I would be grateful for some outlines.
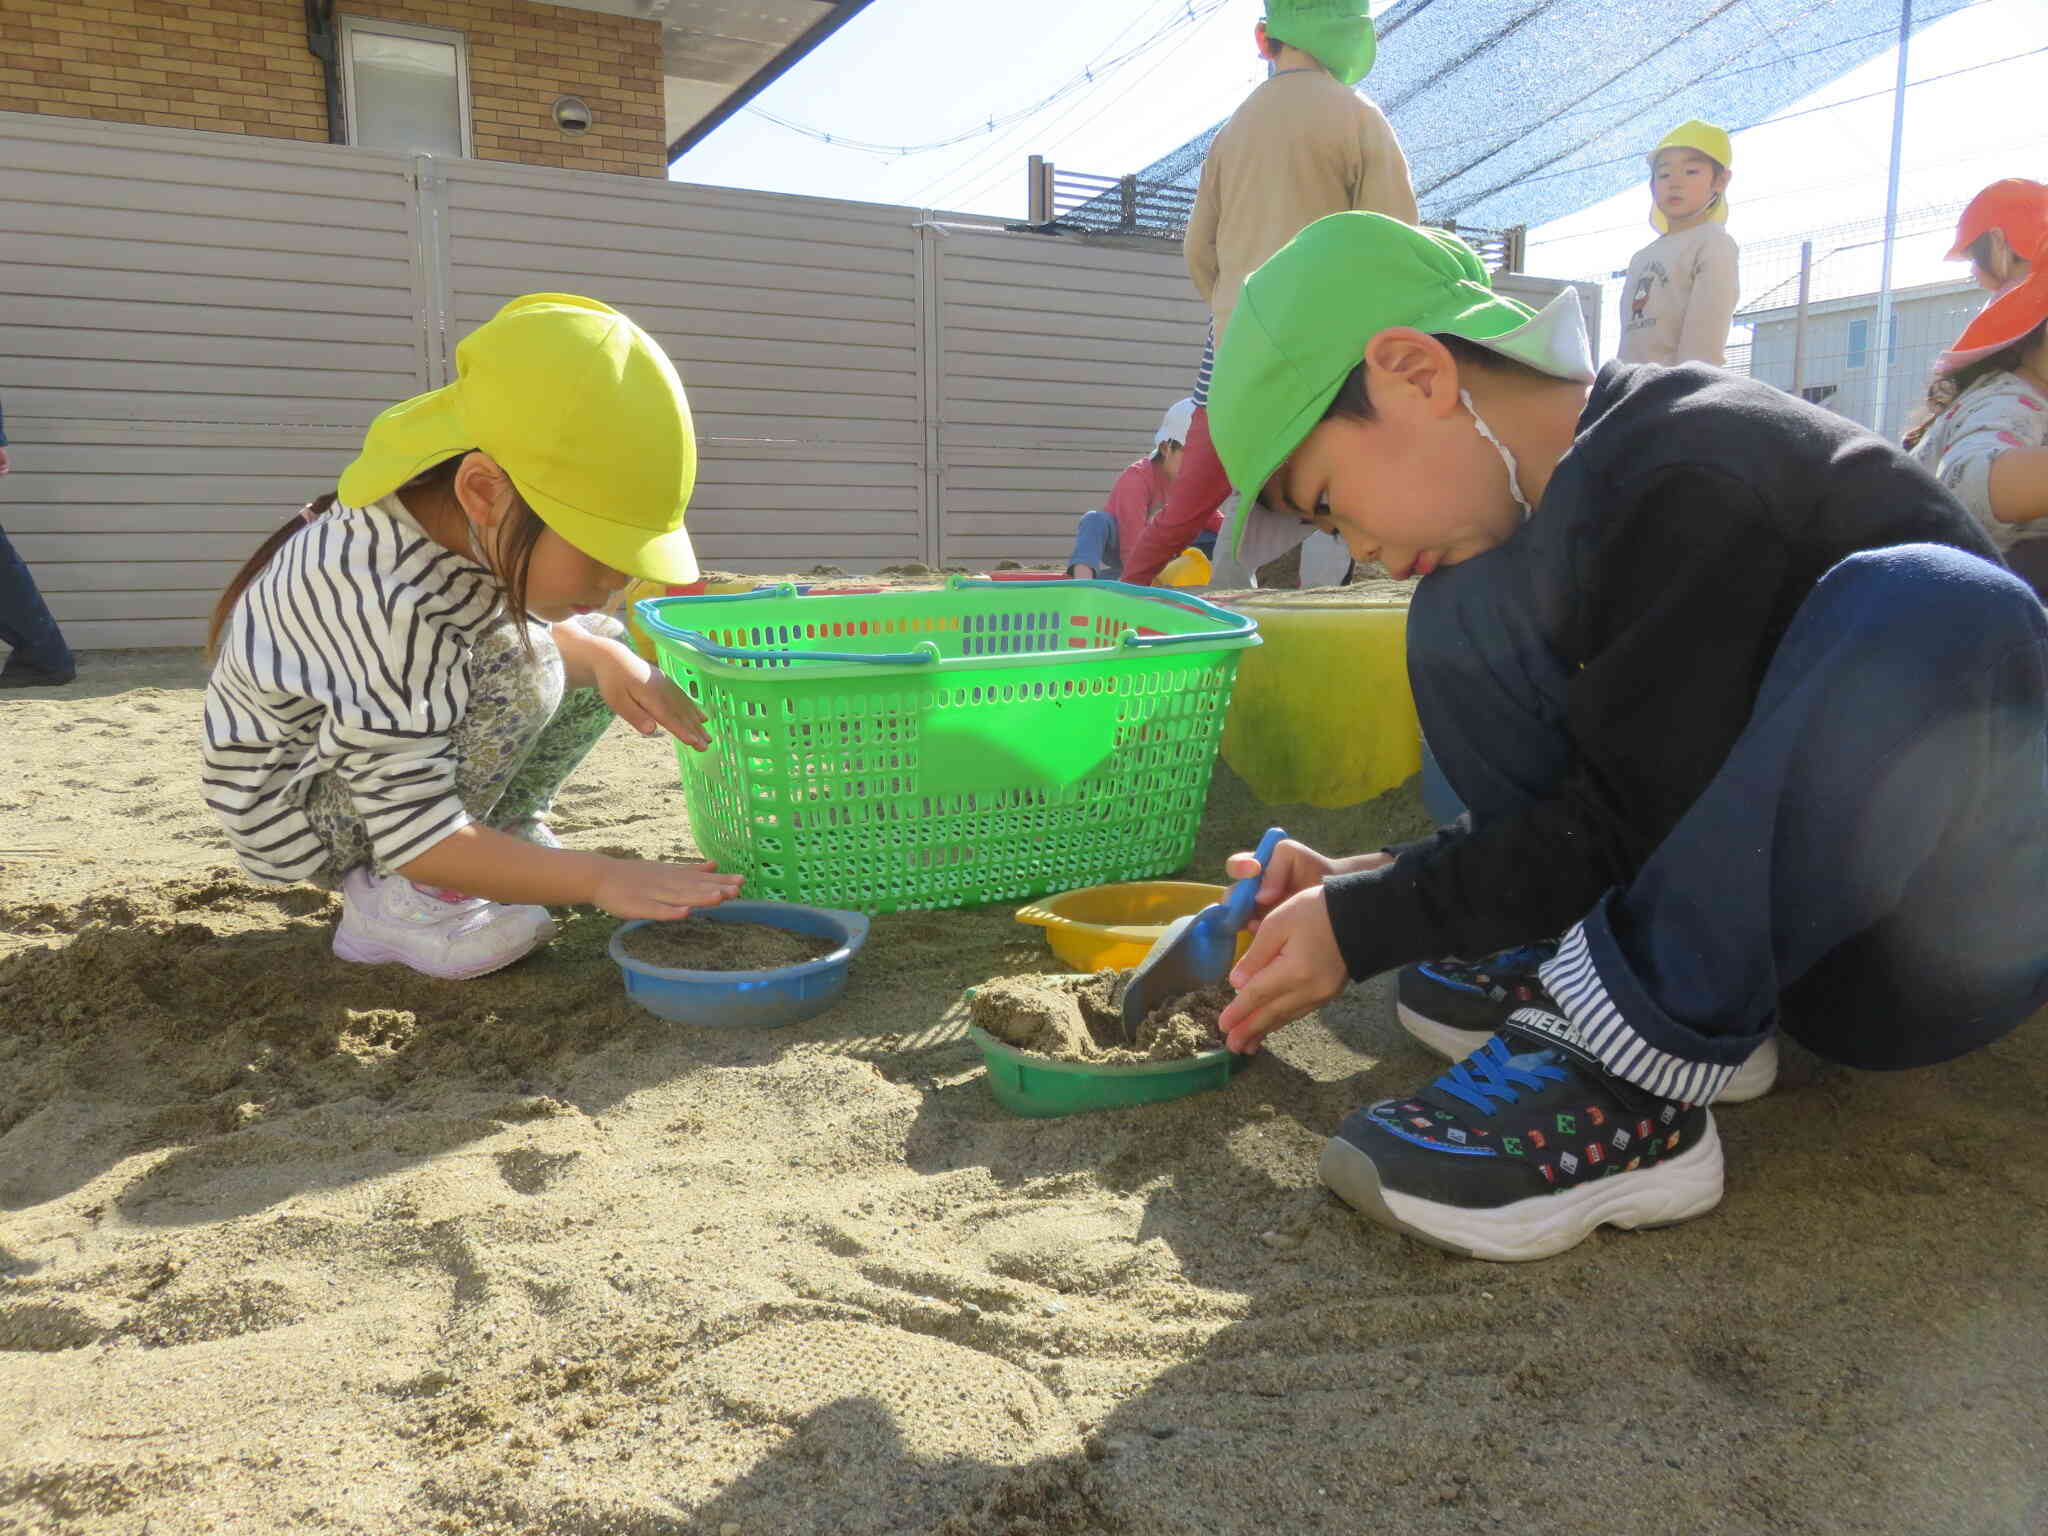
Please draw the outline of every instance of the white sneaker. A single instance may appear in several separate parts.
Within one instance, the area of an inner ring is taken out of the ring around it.
[[[333,940],[333,952],[341,959],[365,964],[400,963],[425,974],[446,979],[464,979],[496,971],[524,957],[552,937],[556,926],[543,906],[507,905],[476,898],[451,900],[422,889],[400,876],[381,877],[360,866],[345,877],[342,887],[343,911]]]

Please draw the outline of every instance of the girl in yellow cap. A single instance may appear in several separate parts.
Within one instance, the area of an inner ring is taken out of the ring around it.
[[[1650,155],[1652,206],[1650,220],[1660,237],[1636,253],[1629,266],[1621,304],[1619,360],[1670,365],[1696,361],[1722,367],[1726,339],[1738,298],[1738,246],[1725,229],[1733,152],[1727,132],[1711,124],[1692,119],[1666,135]]]
[[[711,866],[645,862],[563,850],[544,821],[557,790],[616,716],[703,749],[702,715],[681,691],[620,642],[621,626],[597,613],[630,576],[685,583],[698,573],[683,519],[697,464],[691,417],[679,378],[659,344],[621,313],[588,298],[539,293],[514,300],[458,346],[456,381],[381,412],[339,483],[270,536],[233,579],[213,613],[204,756],[206,793],[244,867],[259,878],[339,889],[344,904],[333,950],[347,961],[405,964],[430,975],[462,979],[510,965],[552,935],[547,904],[592,903],[620,917],[670,919],[733,896],[741,882]]]

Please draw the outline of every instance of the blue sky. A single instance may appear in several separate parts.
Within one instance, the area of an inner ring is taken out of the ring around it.
[[[1041,152],[1067,168],[1111,176],[1138,169],[1222,118],[1264,75],[1250,39],[1260,0],[1037,0],[1004,6],[955,0],[875,0],[866,11],[761,97],[761,108],[819,130],[878,143],[920,144],[952,136],[1040,100],[1090,64],[1109,58],[1179,17],[1182,24],[1143,56],[1013,126],[931,153],[895,156],[821,143],[745,111],[678,164],[677,180],[1017,217],[1024,212],[1026,156]],[[2009,174],[2048,179],[2048,136],[2040,106],[2048,52],[1980,68],[1999,57],[2048,48],[2048,5],[2039,0],[1987,0],[1918,32],[1911,46],[1909,79],[1968,69],[1969,73],[1908,90],[1901,210],[1961,201],[1989,180]],[[1747,244],[1882,215],[1896,51],[1890,50],[1788,111],[1803,114],[1737,136],[1732,230]],[[1599,276],[1618,268],[1650,237],[1642,194],[1633,191],[1531,232],[1530,271],[1557,276]],[[1897,281],[1901,285],[1954,275],[1931,238],[1902,246]]]

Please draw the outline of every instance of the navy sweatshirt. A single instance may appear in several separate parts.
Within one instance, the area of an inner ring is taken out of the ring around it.
[[[1328,913],[1351,975],[1360,979],[1411,961],[1453,955],[1472,957],[1562,934],[1610,888],[1627,883],[1715,775],[1744,726],[1776,648],[1809,590],[1836,562],[1857,551],[1915,542],[1951,544],[1997,562],[1993,546],[1949,493],[1899,449],[1844,419],[1759,382],[1706,367],[1610,364],[1599,373],[1572,446],[1559,463],[1531,520],[1503,547],[1503,600],[1522,603],[1571,678],[1566,710],[1574,764],[1554,796],[1480,829],[1452,828],[1399,850],[1395,865],[1326,881]],[[1414,603],[1429,600],[1426,577]]]

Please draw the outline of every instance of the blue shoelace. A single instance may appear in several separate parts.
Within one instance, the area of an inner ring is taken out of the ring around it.
[[[1518,1101],[1518,1089],[1539,1092],[1549,1083],[1565,1081],[1567,1074],[1564,1069],[1540,1059],[1538,1053],[1515,1054],[1503,1038],[1495,1035],[1481,1048],[1434,1081],[1434,1087],[1469,1104],[1484,1115],[1491,1115],[1500,1107]]]
[[[1444,970],[1453,973],[1453,979],[1484,974],[1496,980],[1503,976],[1532,975],[1555,954],[1555,945],[1539,943],[1504,951],[1472,961],[1461,961],[1443,966]]]

